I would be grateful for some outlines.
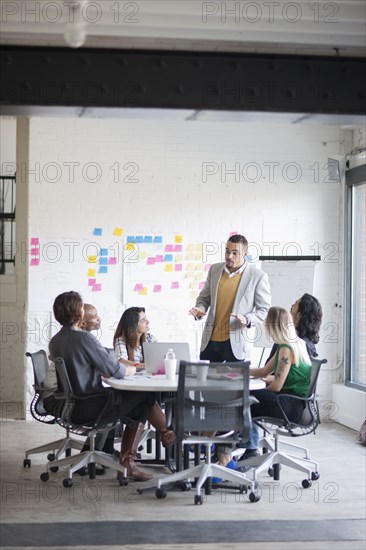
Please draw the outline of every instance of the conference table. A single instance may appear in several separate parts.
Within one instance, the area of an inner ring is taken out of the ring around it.
[[[155,375],[143,373],[137,373],[132,376],[127,376],[123,379],[107,378],[102,379],[104,384],[117,390],[132,391],[140,391],[155,392],[159,394],[173,394],[177,392],[178,386],[178,375],[176,375],[174,380],[167,379],[165,374],[157,374]],[[204,382],[198,381],[195,375],[186,377],[185,386],[187,390],[196,390],[199,384],[199,389],[207,391],[217,391],[223,383],[222,378],[212,379],[208,377]],[[175,471],[176,467],[174,459],[172,455],[172,449],[169,448],[165,450],[165,459],[161,460],[161,451],[158,434],[156,434],[155,459],[143,459],[142,463],[164,464],[171,471]],[[249,384],[249,389],[254,390],[263,389],[266,384],[262,379],[254,378],[250,377]],[[241,390],[243,386],[243,379],[239,380],[232,380],[228,381],[232,390]],[[166,405],[166,415],[170,406]]]

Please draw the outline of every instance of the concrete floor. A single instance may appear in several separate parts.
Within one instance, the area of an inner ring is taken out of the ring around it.
[[[153,492],[140,495],[136,491],[138,484],[131,481],[127,487],[119,487],[115,474],[111,470],[93,480],[75,475],[73,488],[64,488],[62,484],[65,474],[59,471],[53,474],[47,483],[41,482],[39,476],[45,469],[45,454],[33,455],[31,468],[23,468],[24,450],[63,437],[62,428],[55,426],[43,425],[33,421],[21,422],[1,422],[1,517],[4,530],[2,548],[25,548],[40,547],[39,541],[34,543],[32,528],[45,533],[42,548],[74,548],[73,544],[59,538],[52,544],[53,532],[60,537],[61,524],[77,531],[75,546],[80,550],[90,548],[123,548],[136,550],[153,548],[190,549],[262,549],[365,549],[364,521],[366,513],[365,496],[365,447],[356,442],[356,432],[334,423],[323,423],[315,434],[296,440],[310,449],[310,457],[320,463],[320,479],[308,489],[303,489],[301,484],[304,474],[283,467],[280,481],[274,481],[266,474],[260,475],[261,500],[257,503],[250,503],[248,497],[232,491],[215,491],[200,507],[193,504],[193,492],[170,491],[165,499],[158,500]],[[112,544],[105,546],[98,541],[98,529],[117,527],[118,534]],[[157,477],[167,472],[162,466],[143,466]],[[82,529],[85,524],[95,540],[83,540]],[[186,528],[197,533],[196,540],[186,540],[184,533]],[[16,534],[24,541],[16,547]],[[28,529],[29,537],[19,536]],[[238,542],[238,529],[242,537]]]

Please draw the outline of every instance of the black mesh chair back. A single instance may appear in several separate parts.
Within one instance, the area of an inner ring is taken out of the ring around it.
[[[35,393],[30,406],[30,411],[32,415],[37,421],[49,424],[54,424],[56,420],[55,416],[48,414],[45,409],[43,403],[43,397],[44,389],[43,384],[49,369],[49,364],[47,356],[44,350],[40,350],[33,353],[27,352],[25,356],[30,357],[33,369],[34,381],[33,388],[34,386]]]

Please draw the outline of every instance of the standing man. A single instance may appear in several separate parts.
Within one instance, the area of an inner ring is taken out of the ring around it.
[[[197,319],[201,319],[209,311],[203,333],[201,346],[200,359],[214,362],[231,361],[249,359],[252,339],[248,337],[248,332],[252,325],[264,322],[271,304],[270,289],[267,274],[257,269],[246,261],[248,250],[248,241],[243,235],[233,235],[227,240],[225,254],[225,262],[211,265],[205,285],[198,297],[195,306],[188,312]]]

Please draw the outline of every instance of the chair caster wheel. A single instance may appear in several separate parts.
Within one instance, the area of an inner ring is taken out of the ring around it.
[[[156,490],[155,494],[158,499],[162,499],[166,497],[167,496],[167,492],[163,489],[160,488],[156,489]]]
[[[31,466],[31,460],[29,459],[24,459],[23,462],[23,467],[26,468],[26,467],[30,468]]]
[[[274,467],[270,467],[268,470],[268,474],[270,477],[274,477],[275,475],[275,469]],[[280,464],[276,466],[278,466],[278,473],[281,469],[281,465]]]
[[[320,475],[318,472],[312,472],[311,477],[312,480],[315,481],[319,479]]]
[[[59,469],[59,467],[57,466],[53,466],[55,467],[50,467],[50,471],[53,472],[57,472]]]
[[[73,480],[70,478],[65,478],[63,481],[63,486],[66,488],[70,488],[73,484]]]
[[[260,496],[257,494],[253,492],[252,491],[249,495],[249,498],[250,502],[254,503],[259,501],[260,500]]]
[[[183,482],[180,484],[180,488],[182,492],[188,491],[191,490],[192,486],[193,485],[189,482]]]
[[[49,453],[47,456],[48,461],[55,461],[55,457],[56,458],[54,453]]]
[[[194,504],[196,505],[200,504],[201,505],[203,504],[202,497],[201,495],[195,495],[194,500]]]
[[[311,487],[312,483],[312,481],[308,479],[304,479],[302,482],[302,486],[303,488],[307,488]]]
[[[46,482],[48,481],[50,476],[48,472],[45,472],[40,475],[40,477],[41,481]]]
[[[123,477],[119,478],[119,485],[122,486],[127,486],[128,484],[128,478],[126,477]]]

